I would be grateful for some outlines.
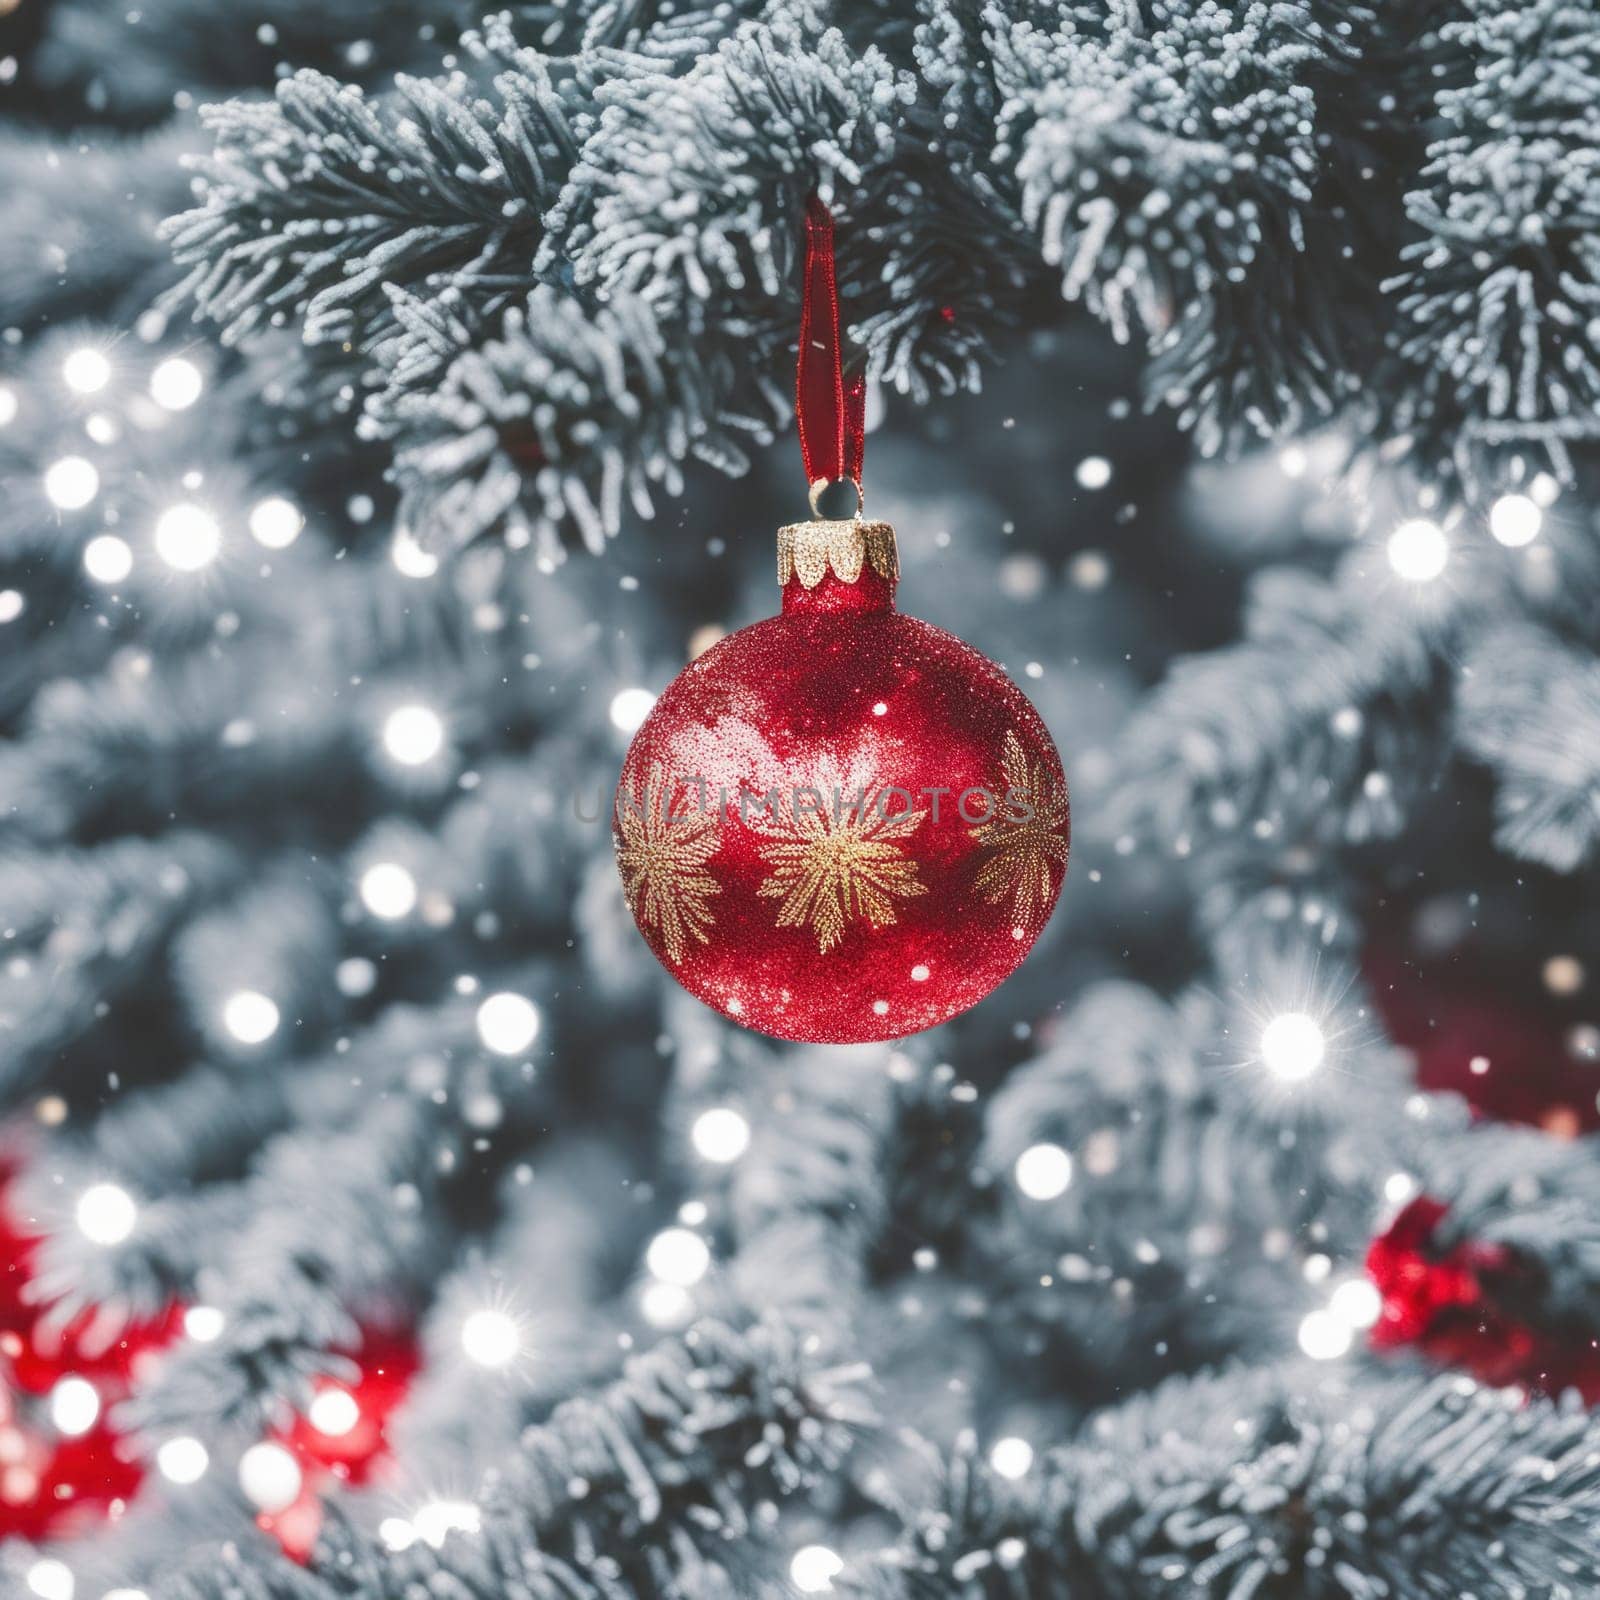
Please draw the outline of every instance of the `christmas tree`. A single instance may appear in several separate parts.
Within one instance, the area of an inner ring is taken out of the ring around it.
[[[526,0],[486,19],[461,0],[219,6],[200,0],[0,0],[0,1574],[35,1600],[695,1600],[833,1592],[865,1600],[1576,1597],[1600,1594],[1600,931],[1594,894],[1600,835],[1600,11],[1591,0],[1086,4],[952,0]],[[678,991],[631,925],[608,824],[621,757],[663,687],[722,634],[774,610],[771,531],[805,516],[791,401],[807,206],[832,211],[848,346],[867,374],[868,508],[897,526],[906,599],[1001,662],[1049,723],[1073,789],[1075,839],[1061,908],[1016,976],[956,1022],[888,1046],[787,1046],[736,1027]]]

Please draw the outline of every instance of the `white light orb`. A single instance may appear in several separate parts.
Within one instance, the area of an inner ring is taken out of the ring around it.
[[[58,1381],[49,1392],[49,1410],[52,1423],[58,1432],[67,1437],[77,1437],[87,1433],[99,1417],[101,1406],[99,1394],[91,1383],[79,1376],[67,1376]]]
[[[28,1589],[39,1600],[73,1600],[75,1589],[75,1577],[70,1567],[57,1558],[42,1558],[30,1564],[26,1577]]]
[[[834,1579],[843,1571],[845,1563],[836,1551],[821,1545],[809,1545],[795,1551],[790,1563],[790,1578],[798,1592],[810,1594],[832,1592]]]
[[[149,384],[151,396],[164,410],[179,411],[189,408],[200,398],[204,387],[203,374],[193,362],[181,357],[171,357],[160,362],[152,371]]]
[[[609,710],[610,721],[617,729],[626,734],[632,734],[638,730],[655,704],[656,696],[643,687],[631,687],[619,691],[612,699]]]
[[[83,565],[90,578],[101,584],[116,584],[126,579],[132,570],[134,562],[132,549],[122,538],[110,534],[102,534],[90,540],[83,550]]]
[[[444,742],[444,725],[438,714],[427,705],[409,704],[394,709],[385,720],[382,733],[384,747],[392,759],[404,766],[422,766],[439,754]]]
[[[1331,1295],[1328,1308],[1331,1314],[1355,1329],[1369,1329],[1378,1321],[1382,1311],[1382,1297],[1378,1289],[1369,1279],[1353,1278],[1338,1285]]]
[[[685,1289],[652,1278],[640,1289],[639,1302],[641,1313],[653,1327],[668,1330],[684,1327],[693,1319],[695,1308],[693,1299]]]
[[[75,1217],[78,1228],[91,1242],[104,1246],[118,1245],[130,1236],[137,1222],[138,1208],[128,1192],[115,1184],[103,1183],[94,1185],[80,1196],[75,1209]]]
[[[360,1421],[360,1409],[355,1397],[343,1388],[329,1387],[321,1390],[313,1398],[307,1412],[308,1420],[316,1431],[330,1438],[346,1437]]]
[[[1437,524],[1425,519],[1412,519],[1401,524],[1391,533],[1387,545],[1387,554],[1390,565],[1397,575],[1409,582],[1426,582],[1437,578],[1446,566],[1449,556],[1449,543],[1443,531]]]
[[[22,592],[13,588],[0,589],[0,625],[8,624],[21,616],[26,608],[26,600]]]
[[[205,1305],[194,1305],[184,1312],[184,1329],[186,1336],[197,1343],[210,1343],[219,1338],[226,1325],[226,1318],[220,1309]]]
[[[1508,494],[1497,499],[1490,509],[1489,520],[1490,531],[1495,540],[1506,547],[1515,548],[1527,545],[1539,535],[1543,521],[1543,511],[1535,500],[1524,494]]]
[[[1260,1042],[1261,1058],[1270,1071],[1283,1081],[1294,1082],[1306,1079],[1319,1068],[1325,1057],[1326,1043],[1322,1029],[1313,1017],[1301,1012],[1290,1012],[1274,1017],[1263,1030]]]
[[[473,1312],[464,1319],[461,1330],[461,1342],[464,1353],[477,1365],[493,1370],[503,1369],[513,1363],[522,1351],[521,1334],[515,1319],[504,1311],[492,1308],[483,1308]]]
[[[1106,458],[1099,456],[1089,456],[1079,462],[1075,471],[1076,480],[1081,487],[1090,491],[1102,489],[1110,483],[1112,476],[1112,465]]]
[[[1298,1332],[1298,1341],[1301,1349],[1309,1357],[1316,1360],[1335,1360],[1347,1353],[1353,1342],[1353,1331],[1350,1324],[1327,1310],[1317,1310],[1307,1314],[1301,1321]]]
[[[92,463],[80,456],[66,456],[52,463],[45,472],[43,482],[46,496],[56,508],[65,511],[79,510],[88,505],[96,496],[99,486],[99,473]]]
[[[481,1526],[481,1514],[476,1506],[466,1502],[452,1501],[435,1501],[421,1507],[413,1514],[412,1523],[418,1537],[435,1549],[442,1547],[448,1535],[453,1532],[477,1533]]]
[[[224,1025],[230,1035],[240,1043],[253,1046],[263,1043],[274,1035],[280,1023],[280,1009],[271,998],[257,991],[246,989],[231,994],[224,1003],[222,1017]]]
[[[1034,1463],[1035,1453],[1033,1447],[1027,1440],[1016,1436],[1009,1436],[997,1440],[990,1450],[989,1458],[992,1469],[1002,1477],[1012,1480],[1020,1479],[1028,1473]]]
[[[160,558],[176,571],[190,573],[202,570],[216,560],[221,548],[221,529],[215,518],[205,508],[190,502],[183,502],[168,508],[157,520],[154,535],[155,547]]]
[[[1568,953],[1548,958],[1542,968],[1542,980],[1551,993],[1562,996],[1576,995],[1585,985],[1586,974],[1583,962]]]
[[[1392,1205],[1403,1205],[1410,1201],[1419,1191],[1419,1184],[1412,1175],[1404,1172],[1395,1172],[1387,1178],[1384,1185],[1384,1197]]]
[[[92,347],[81,347],[68,354],[62,365],[62,376],[68,387],[78,394],[85,395],[96,393],[105,387],[111,376],[111,365],[101,350]]]
[[[292,545],[303,530],[305,523],[303,514],[294,502],[282,496],[271,496],[258,501],[252,508],[248,521],[249,531],[257,542],[268,549],[279,550]]]
[[[276,1515],[288,1509],[299,1497],[303,1483],[303,1473],[293,1455],[283,1445],[270,1441],[263,1441],[252,1446],[243,1453],[238,1464],[238,1478],[241,1490],[252,1506],[266,1515]]]
[[[417,884],[411,873],[401,864],[390,862],[379,862],[369,867],[361,876],[359,890],[364,905],[376,917],[386,920],[396,920],[406,917],[415,907],[418,897]]]
[[[362,997],[372,992],[376,985],[378,969],[372,961],[364,957],[349,957],[340,962],[335,970],[336,983],[341,993],[352,998]]]
[[[696,1151],[704,1160],[717,1164],[730,1164],[738,1160],[748,1148],[751,1137],[750,1125],[741,1113],[730,1107],[715,1107],[702,1112],[695,1120],[691,1129],[691,1141]]]
[[[412,1523],[402,1517],[389,1517],[381,1520],[377,1530],[379,1538],[389,1550],[397,1552],[405,1550],[415,1543],[417,1536],[417,1531]]]
[[[1112,574],[1111,562],[1104,552],[1096,550],[1084,550],[1075,555],[1070,562],[1067,569],[1070,581],[1078,588],[1087,592],[1095,592],[1105,587]]]
[[[1534,475],[1529,485],[1529,494],[1541,508],[1548,508],[1559,498],[1561,487],[1559,481],[1552,475],[1546,472],[1541,472]]]
[[[209,1453],[201,1440],[188,1436],[180,1436],[164,1442],[156,1451],[156,1464],[162,1476],[175,1485],[186,1486],[196,1483],[204,1476],[209,1466]]]
[[[1028,1148],[1017,1158],[1014,1168],[1014,1177],[1018,1188],[1025,1197],[1037,1201],[1050,1201],[1062,1195],[1070,1185],[1073,1173],[1071,1156],[1061,1146],[1051,1143],[1039,1143]]]
[[[7,385],[0,385],[0,428],[6,427],[15,419],[19,409],[19,402],[15,391]]]
[[[541,1023],[539,1010],[528,998],[515,992],[504,991],[490,995],[481,1002],[476,1015],[476,1026],[481,1041],[486,1048],[498,1054],[512,1056],[521,1054],[531,1046],[539,1034]]]
[[[645,1262],[651,1275],[662,1282],[684,1289],[691,1287],[704,1278],[711,1264],[711,1253],[705,1241],[690,1229],[674,1227],[663,1230],[652,1239],[646,1251]]]
[[[390,549],[391,560],[396,569],[404,576],[416,579],[426,579],[435,575],[439,567],[438,558],[425,549],[407,529],[401,527],[395,532]]]

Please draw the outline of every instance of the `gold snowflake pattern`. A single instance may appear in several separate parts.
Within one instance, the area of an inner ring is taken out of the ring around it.
[[[1064,870],[1068,855],[1068,797],[1064,787],[1055,778],[1046,759],[1029,760],[1017,732],[1008,729],[1003,742],[1001,756],[1002,793],[996,797],[993,812],[985,822],[969,830],[973,839],[991,853],[976,877],[976,890],[993,904],[1011,898],[1014,920],[1021,925],[1029,924],[1050,902],[1053,868],[1058,865]],[[1007,796],[1031,808],[1031,815],[1017,815],[1022,806],[1007,803]]]
[[[707,901],[722,889],[705,865],[719,847],[718,818],[714,812],[694,808],[689,790],[677,792],[661,763],[655,761],[648,769],[643,801],[630,792],[616,809],[616,850],[625,896],[639,925],[656,931],[671,962],[681,963],[692,939],[706,944],[715,919]]]
[[[893,792],[870,784],[838,805],[831,793],[816,810],[803,804],[775,806],[757,825],[780,836],[761,849],[761,857],[773,870],[757,889],[758,897],[781,899],[777,927],[811,926],[823,954],[840,943],[850,921],[864,917],[875,929],[895,923],[895,901],[928,892],[917,876],[916,863],[902,854],[900,842],[915,832],[927,815],[926,808],[891,811]]]

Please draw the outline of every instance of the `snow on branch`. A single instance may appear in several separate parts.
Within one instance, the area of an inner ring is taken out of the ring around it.
[[[481,1495],[476,1529],[451,1536],[437,1549],[422,1539],[399,1552],[337,1522],[307,1572],[276,1557],[252,1558],[235,1547],[156,1589],[156,1600],[217,1600],[246,1593],[254,1600],[398,1600],[424,1592],[448,1593],[462,1600],[503,1600],[508,1594],[603,1600],[625,1595],[729,1596],[749,1590],[737,1579],[758,1562],[762,1519],[748,1508],[802,1491],[837,1466],[865,1415],[855,1392],[858,1373],[825,1365],[807,1345],[768,1323],[742,1330],[706,1321],[630,1362],[621,1378],[604,1390],[566,1402],[528,1435]]]
[[[1563,872],[1572,872],[1590,858],[1600,840],[1600,667],[1591,655],[1577,653],[1543,631],[1527,625],[1495,628],[1474,641],[1467,663],[1457,709],[1457,738],[1468,754],[1487,765],[1496,777],[1497,842],[1513,854]]]
[[[1158,8],[1146,28],[1133,8],[1114,7],[1104,25],[1069,13],[1048,32],[995,3],[984,11],[1003,101],[996,128],[1000,156],[1014,163],[1024,218],[1040,235],[1045,263],[1060,271],[1064,296],[1083,300],[1125,340],[1141,324],[1157,357],[1154,384],[1198,428],[1201,448],[1213,451],[1243,431],[1272,435],[1335,409],[1344,354],[1334,320],[1306,312],[1328,296],[1329,218],[1316,204],[1323,125],[1320,100],[1340,87],[1336,70],[1355,60],[1373,14],[1363,6],[1254,4]]]
[[[390,353],[394,381],[368,405],[363,431],[393,440],[405,520],[432,544],[449,547],[498,532],[513,549],[528,548],[545,567],[563,560],[567,530],[595,554],[620,530],[624,515],[653,515],[653,485],[671,496],[681,492],[683,463],[696,456],[737,475],[748,464],[744,449],[723,414],[739,372],[729,354],[669,348],[662,325],[641,300],[612,298],[592,315],[572,296],[540,286],[523,303],[507,311],[494,338],[475,344],[467,327],[397,289],[389,290],[403,335]],[[750,418],[744,430],[759,440],[767,432],[760,418]]]
[[[1298,570],[1270,569],[1254,579],[1248,599],[1244,639],[1227,648],[1179,660],[1120,740],[1113,823],[1142,837],[1192,842],[1260,822],[1278,839],[1325,838],[1352,841],[1392,835],[1403,822],[1405,795],[1425,790],[1431,760],[1418,752],[1449,689],[1447,666],[1454,642],[1478,612],[1480,583],[1441,586],[1443,592],[1412,594],[1388,571],[1380,548],[1368,545],[1352,551],[1332,580]]]
[[[1399,428],[1417,434],[1427,459],[1453,460],[1465,477],[1485,471],[1484,461],[1520,452],[1547,459],[1565,477],[1571,474],[1571,444],[1600,439],[1600,360],[1596,354],[1595,319],[1600,312],[1600,21],[1591,5],[1562,0],[1507,6],[1496,0],[1467,0],[1462,17],[1444,23],[1437,32],[1448,84],[1436,97],[1444,129],[1404,206],[1419,237],[1400,252],[1407,269],[1388,286],[1398,297],[1397,347],[1408,368],[1394,416]]]
[[[1442,1255],[1462,1241],[1502,1248],[1512,1253],[1496,1298],[1521,1319],[1544,1328],[1574,1332],[1587,1343],[1600,1323],[1600,1172],[1595,1139],[1555,1140],[1527,1128],[1480,1126],[1419,1145],[1416,1154],[1423,1191],[1447,1208],[1429,1242]]]
[[[1014,1071],[989,1102],[981,1161],[1000,1194],[996,1216],[976,1233],[996,1289],[1027,1326],[1049,1339],[1080,1379],[1143,1370],[1151,1377],[1228,1357],[1280,1351],[1324,1292],[1309,1288],[1299,1264],[1314,1252],[1354,1268],[1380,1208],[1383,1181],[1402,1161],[1404,1085],[1396,1063],[1350,1028],[1356,1006],[1322,974],[1323,997],[1286,989],[1274,1010],[1272,974],[1259,972],[1248,1009],[1196,993],[1170,1006],[1139,985],[1109,982],[1090,989],[1066,1019],[1052,1048]],[[1280,1015],[1294,1016],[1305,1041],[1267,1032]]]
[[[286,324],[334,347],[355,393],[370,397],[363,430],[390,443],[421,534],[443,546],[495,535],[550,551],[571,536],[596,549],[625,515],[649,515],[648,483],[673,493],[691,455],[734,473],[745,464],[734,437],[783,415],[803,200],[817,189],[839,213],[846,314],[872,371],[916,397],[972,385],[1007,327],[1048,322],[1048,277],[1124,337],[1147,336],[1149,402],[1173,405],[1205,451],[1286,434],[1334,414],[1482,495],[1528,446],[1548,448],[1559,469],[1591,427],[1600,385],[1586,332],[1596,310],[1593,16],[1561,0],[1501,15],[1487,4],[1428,32],[1416,14],[1335,0],[1069,11],[1024,0],[928,4],[916,18],[873,12],[873,26],[810,0],[675,16],[600,6],[584,18],[492,17],[449,72],[374,96],[311,71],[283,80],[273,103],[228,102],[205,113],[217,151],[202,164],[201,204],[167,226],[188,277],[176,294],[237,341]],[[1435,84],[1448,136],[1425,146]],[[523,412],[552,392],[546,426]]]
[[[816,188],[830,203],[870,184],[895,155],[899,119],[915,94],[911,78],[872,46],[857,54],[837,29],[820,26],[821,7],[799,2],[739,28],[684,75],[623,76],[597,90],[601,118],[572,174],[561,204],[576,281],[615,293],[636,293],[666,313],[705,309],[720,322],[780,311],[785,339],[794,319],[789,301],[807,193]]]
[[[1084,1593],[1144,1594],[1155,1583],[1210,1600],[1243,1600],[1266,1595],[1322,1600],[1385,1596],[1392,1600],[1432,1600],[1441,1574],[1464,1593],[1501,1593],[1509,1582],[1529,1592],[1577,1597],[1600,1561],[1600,1424],[1583,1412],[1479,1388],[1469,1379],[1392,1376],[1361,1365],[1330,1372],[1292,1365],[1172,1381],[1094,1420],[1078,1441],[1056,1450],[1028,1488],[1004,1484],[969,1455],[951,1462],[936,1500],[910,1521],[901,1546],[834,1587],[867,1600],[1034,1600]]]
[[[455,300],[492,304],[522,286],[539,235],[540,221],[576,151],[568,111],[539,54],[516,45],[502,21],[468,42],[469,55],[494,74],[489,87],[462,69],[440,80],[400,77],[392,97],[372,101],[357,89],[308,69],[281,83],[273,102],[229,102],[209,108],[203,116],[218,145],[203,165],[202,204],[166,225],[175,255],[192,269],[171,300],[188,301],[232,342],[290,318],[301,322],[307,342],[361,338],[365,348],[385,323],[385,285],[402,281]]]
[[[369,1083],[361,1111],[331,1132],[314,1126],[285,1133],[267,1147],[247,1184],[256,1206],[204,1291],[227,1319],[223,1333],[211,1344],[188,1346],[166,1363],[138,1400],[140,1415],[149,1427],[204,1427],[270,1413],[320,1373],[339,1368],[338,1348],[353,1348],[358,1336],[357,1312],[436,1271],[453,1233],[445,1193],[452,1174],[469,1165],[487,1130],[523,1131],[549,1096],[544,1076],[523,1059],[492,1055],[478,1047],[470,1009],[451,1006],[410,1016],[410,1039],[390,1057],[390,1084]]]

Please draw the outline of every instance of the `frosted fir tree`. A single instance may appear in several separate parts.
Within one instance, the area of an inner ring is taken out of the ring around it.
[[[1600,1566],[1600,1205],[1595,1146],[1600,561],[1593,514],[1600,300],[1600,18],[1588,3],[1402,5],[524,4],[483,20],[449,0],[248,13],[171,0],[129,11],[70,0],[0,4],[0,936],[0,1246],[0,1569],[38,1600],[398,1600],[415,1596],[1291,1596],[1588,1595]],[[1041,707],[1065,756],[1078,828],[1062,914],[1014,980],[958,1023],[892,1050],[786,1048],[729,1027],[670,988],[629,925],[604,817],[625,740],[686,658],[771,605],[769,531],[800,508],[789,417],[804,205],[817,193],[835,213],[848,330],[873,384],[868,489],[928,613],[1002,659]]]

